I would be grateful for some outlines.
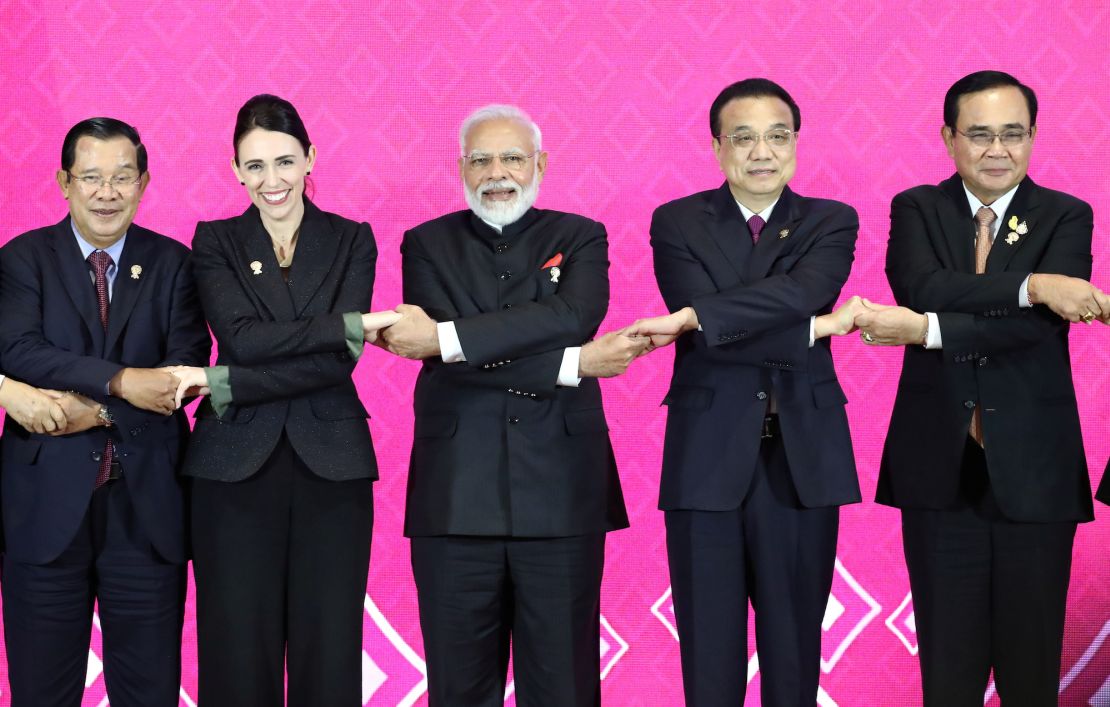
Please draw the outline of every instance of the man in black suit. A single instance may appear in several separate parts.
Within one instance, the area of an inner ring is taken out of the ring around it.
[[[657,281],[671,315],[636,322],[627,333],[651,335],[658,346],[677,338],[664,446],[660,507],[665,512],[668,554],[687,705],[740,705],[746,690],[748,599],[754,607],[764,706],[815,704],[820,670],[821,627],[834,571],[840,505],[861,501],[842,391],[838,383],[827,336],[851,331],[859,298],[830,313],[850,272],[859,223],[854,209],[840,202],[799,196],[787,186],[795,171],[800,109],[784,88],[766,79],[747,79],[724,88],[709,109],[713,149],[727,181],[719,187],[659,206],[652,217],[651,236]]]
[[[415,424],[404,533],[409,536],[419,601],[432,706],[502,705],[511,637],[518,705],[595,705],[599,703],[599,600],[606,532],[628,525],[596,376],[618,375],[651,342],[614,332],[589,343],[606,313],[609,294],[606,232],[601,224],[573,214],[532,208],[547,161],[538,127],[518,108],[495,105],[476,110],[461,126],[459,167],[470,209],[442,216],[407,232],[403,240],[404,318],[381,334],[386,348],[401,355],[424,360],[414,393]]]
[[[75,125],[65,137],[57,180],[71,212],[58,224],[20,235],[0,250],[0,354],[5,372],[34,386],[80,394],[61,398],[71,420],[60,437],[31,434],[9,418],[3,434],[2,513],[7,544],[3,565],[3,611],[12,705],[79,705],[84,685],[94,598],[99,606],[106,688],[112,705],[177,705],[180,676],[180,649],[186,565],[182,495],[175,468],[188,428],[184,413],[174,413],[175,378],[158,366],[207,363],[210,343],[186,263],[186,247],[131,223],[149,179],[145,149],[133,127],[111,118],[93,118]]]
[[[1036,185],[1026,174],[1036,132],[1037,102],[1033,91],[1008,74],[983,70],[958,80],[946,94],[941,135],[958,173],[938,185],[915,187],[893,198],[886,273],[899,307],[861,314],[856,321],[866,343],[905,345],[902,371],[882,460],[876,500],[902,509],[903,540],[914,603],[925,704],[949,707],[981,705],[991,668],[1004,707],[1056,705],[1067,591],[1076,524],[1093,519],[1090,488],[1069,359],[1068,321],[1101,319],[1105,296],[1089,284],[1093,217],[1090,206],[1074,197]]]

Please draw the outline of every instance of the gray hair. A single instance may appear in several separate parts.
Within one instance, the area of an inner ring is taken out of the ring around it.
[[[463,120],[459,133],[460,151],[465,152],[467,134],[478,124],[493,120],[503,119],[514,120],[529,129],[534,145],[535,150],[541,150],[541,131],[537,124],[521,109],[515,106],[504,104],[489,104],[474,111]]]

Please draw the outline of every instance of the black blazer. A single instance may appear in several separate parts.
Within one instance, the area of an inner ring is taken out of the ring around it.
[[[53,560],[68,546],[86,513],[107,436],[112,437],[136,513],[157,551],[172,563],[186,560],[182,493],[176,470],[189,428],[183,411],[167,416],[145,411],[106,394],[107,383],[121,368],[205,364],[210,352],[210,340],[201,313],[184,245],[133,224],[129,228],[114,282],[107,333],[101,325],[94,286],[67,216],[58,224],[26,233],[12,240],[0,252],[0,359],[7,374],[37,387],[74,391],[107,404],[117,423],[110,429],[100,427],[61,437],[31,434],[8,417],[2,441],[3,470],[2,479],[3,518],[8,552],[16,561],[40,564]]]
[[[1108,460],[1107,465],[1100,483],[1096,497],[1098,500],[1105,504],[1110,505],[1110,460]]]
[[[1094,515],[1067,345],[1069,324],[1042,305],[1022,309],[1018,305],[1019,286],[1031,272],[1063,274],[1085,279],[1090,278],[1093,217],[1091,206],[1067,194],[1040,187],[1028,178],[1021,183],[1001,223],[983,275],[975,275],[974,252],[975,223],[958,173],[938,186],[923,185],[898,194],[893,200],[886,270],[896,302],[919,312],[937,312],[944,349],[930,351],[920,346],[905,346],[902,371],[883,454],[877,496],[878,502],[904,508],[947,509],[960,502],[960,468],[974,407],[981,408],[987,467],[996,501],[1007,519],[1026,522],[1087,521]],[[1026,224],[1027,234],[1009,237],[1011,218]]]
[[[284,431],[300,458],[315,474],[330,480],[377,478],[377,467],[364,408],[351,378],[356,363],[348,351],[342,314],[370,309],[377,252],[370,226],[324,212],[305,199],[305,211],[288,283],[283,279],[269,237],[253,204],[239,217],[198,224],[193,244],[196,276],[204,312],[218,345],[218,365],[228,365],[233,405],[219,418],[206,397],[196,411],[196,423],[184,467],[185,475],[212,480],[237,481],[253,475],[269,457]],[[258,275],[250,264],[261,263]]]
[[[669,311],[693,305],[703,330],[686,333],[676,343],[672,382],[663,404],[668,406],[659,507],[663,509],[730,510],[740,506],[754,472],[768,397],[773,391],[792,478],[801,502],[808,507],[836,505],[861,501],[845,408],[846,398],[838,382],[827,337],[809,348],[810,316],[829,312],[850,272],[859,221],[853,208],[835,201],[802,197],[785,188],[756,246],[727,183],[717,189],[701,192],[660,206],[652,216],[651,235],[656,278]]]
[[[424,361],[414,392],[415,427],[407,496],[405,535],[412,536],[453,534],[552,537],[601,532],[628,526],[597,379],[585,378],[577,388],[556,386],[564,347],[580,346],[594,335],[608,308],[607,237],[602,224],[571,214],[533,209],[499,234],[467,210],[449,214],[406,232],[402,245],[404,301],[421,306],[436,321],[454,321],[467,362],[445,364],[437,357]],[[558,282],[553,282],[549,260],[561,255]]]

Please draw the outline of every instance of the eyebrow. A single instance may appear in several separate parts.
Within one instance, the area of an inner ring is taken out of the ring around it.
[[[100,170],[95,167],[89,167],[84,170],[77,173],[77,174],[81,175],[100,174]],[[119,166],[116,171],[137,170],[136,166],[130,163],[126,163]]]
[[[274,158],[274,161],[278,161],[286,159],[295,159],[295,155],[291,154],[286,154]],[[245,161],[244,164],[253,164],[255,163],[262,164],[266,161],[260,158],[256,158]]]
[[[742,130],[751,131],[755,132],[752,126],[744,124],[745,125],[740,125],[733,128],[731,132],[737,132]],[[780,121],[769,126],[768,130],[783,128],[790,129],[788,125]]]
[[[965,132],[976,131],[989,131],[993,129],[992,126],[984,125],[972,125],[967,128]],[[1008,123],[1001,126],[1003,130],[1016,128],[1019,129],[1025,129],[1026,127],[1023,123],[1017,122],[1015,123]]]

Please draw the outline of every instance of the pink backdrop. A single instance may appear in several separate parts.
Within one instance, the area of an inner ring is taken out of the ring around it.
[[[1095,281],[1110,288],[1110,170],[1110,48],[1110,10],[1101,2],[862,3],[846,0],[734,4],[691,2],[424,2],[417,0],[366,3],[181,0],[153,3],[82,0],[50,4],[0,0],[0,48],[5,99],[0,118],[0,241],[61,218],[66,209],[53,180],[65,129],[84,117],[109,114],[138,126],[150,150],[152,181],[137,221],[189,243],[196,221],[238,214],[248,202],[228,167],[234,113],[245,99],[264,90],[288,97],[300,110],[319,151],[315,199],[323,208],[372,223],[381,253],[374,306],[387,309],[400,301],[400,235],[413,225],[464,205],[455,168],[457,124],[472,107],[491,101],[518,103],[538,120],[551,156],[539,206],[583,213],[608,225],[611,247],[613,296],[605,329],[664,310],[652,276],[647,230],[651,211],[663,201],[720,184],[707,129],[707,107],[721,87],[744,76],[765,75],[787,86],[803,110],[796,191],[843,200],[859,209],[861,228],[854,271],[845,292],[890,301],[883,268],[890,198],[909,185],[939,181],[953,171],[938,135],[943,93],[957,77],[985,67],[1010,71],[1039,91],[1042,109],[1031,174],[1043,184],[1082,196],[1096,208]],[[661,513],[655,510],[664,414],[659,405],[668,384],[671,353],[662,350],[602,386],[633,527],[609,536],[600,649],[604,697],[610,705],[681,705],[678,651],[669,596]],[[846,508],[823,650],[821,705],[906,705],[920,703],[916,647],[896,511],[867,502]],[[368,409],[382,469],[365,617],[364,702],[371,705],[425,704],[422,647],[402,522],[406,464],[411,436],[411,388],[418,366],[372,349],[355,374]],[[1110,705],[1110,508],[1098,507],[1099,521],[1080,527],[1076,546],[1063,671],[1065,705]],[[867,348],[851,337],[833,345],[846,392],[864,497],[871,498],[901,352]],[[1098,326],[1072,328],[1073,361],[1093,481],[1097,482],[1110,450],[1110,331]],[[191,602],[186,620],[182,704],[193,705],[196,683]],[[86,705],[105,705],[95,630]],[[0,704],[7,705],[5,670],[0,662]],[[758,704],[756,660],[748,704]]]

